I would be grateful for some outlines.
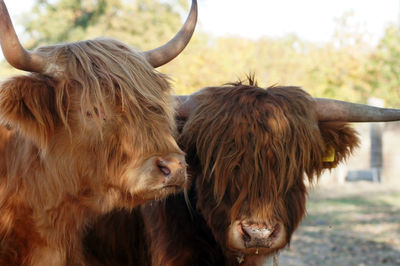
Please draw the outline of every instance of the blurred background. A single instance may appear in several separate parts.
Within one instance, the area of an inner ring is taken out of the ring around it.
[[[400,0],[375,1],[349,0],[324,1],[312,0],[283,0],[279,1],[261,0],[199,0],[199,23],[193,39],[185,51],[176,59],[159,70],[171,76],[174,89],[177,94],[188,94],[206,86],[219,85],[245,78],[247,74],[255,74],[259,86],[264,87],[275,85],[294,85],[302,87],[315,97],[325,97],[400,109]],[[281,253],[280,265],[400,265],[400,123],[380,123],[354,125],[360,133],[362,144],[348,162],[325,174],[318,184],[311,184],[308,205],[308,215],[294,236],[291,247]],[[26,48],[33,49],[37,46],[88,39],[103,36],[115,37],[140,50],[147,50],[163,44],[178,31],[189,9],[190,1],[186,0],[31,0],[17,1],[5,0],[17,30]],[[0,55],[0,80],[4,79],[19,72],[10,67]]]

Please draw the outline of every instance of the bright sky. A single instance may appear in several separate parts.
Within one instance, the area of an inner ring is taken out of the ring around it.
[[[262,36],[283,36],[287,34],[294,33],[302,39],[310,41],[323,42],[329,41],[334,32],[335,26],[335,20],[339,18],[348,11],[352,11],[354,15],[353,21],[361,24],[363,30],[372,36],[372,40],[377,41],[382,35],[389,22],[398,23],[399,13],[400,9],[399,4],[400,0],[337,0],[333,1],[321,0],[215,0],[200,0],[201,21],[205,29],[211,30],[217,34],[236,34],[256,38]]]
[[[275,37],[293,33],[305,40],[319,42],[328,42],[334,33],[335,20],[348,11],[353,11],[355,21],[361,24],[364,31],[371,35],[373,41],[376,42],[382,35],[386,26],[391,22],[398,23],[400,9],[399,0],[296,0],[199,0],[199,18],[200,24],[203,29],[216,35],[230,34],[254,38],[265,36]],[[24,11],[29,11],[34,0],[5,0],[15,24],[17,16]]]

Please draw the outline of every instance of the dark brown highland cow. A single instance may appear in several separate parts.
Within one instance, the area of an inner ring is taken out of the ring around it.
[[[179,137],[180,147],[186,152],[192,184],[188,192],[189,207],[183,194],[169,197],[165,200],[145,205],[133,213],[115,212],[103,218],[93,229],[85,240],[85,245],[92,258],[96,258],[100,265],[157,265],[161,266],[212,265],[267,265],[275,254],[289,243],[292,235],[305,213],[306,188],[305,179],[313,183],[324,169],[332,168],[345,159],[358,144],[356,133],[345,121],[384,121],[400,119],[400,111],[374,108],[326,99],[315,99],[299,88],[293,87],[273,87],[263,90],[250,81],[248,85],[239,83],[221,87],[206,88],[190,96],[181,97],[180,122],[184,123]]]
[[[82,238],[85,228],[98,217],[116,208],[131,208],[148,200],[158,199],[182,189],[186,182],[186,166],[183,153],[174,140],[173,99],[170,95],[170,86],[166,77],[154,69],[176,57],[187,44],[193,32],[197,15],[197,6],[194,0],[190,15],[183,28],[174,39],[162,47],[146,52],[137,52],[121,42],[110,39],[99,39],[37,48],[34,52],[25,50],[19,43],[3,0],[0,0],[0,41],[4,55],[9,63],[15,67],[32,73],[12,78],[0,84],[0,117],[3,126],[0,131],[0,265],[83,265]]]

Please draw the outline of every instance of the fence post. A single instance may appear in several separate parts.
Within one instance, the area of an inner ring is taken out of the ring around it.
[[[372,176],[373,182],[381,182],[381,173],[383,164],[382,145],[382,135],[383,127],[382,123],[370,123],[370,137],[371,141],[370,158],[370,167],[372,172]],[[384,107],[384,100],[377,98],[368,98],[368,104],[373,106],[380,107]]]

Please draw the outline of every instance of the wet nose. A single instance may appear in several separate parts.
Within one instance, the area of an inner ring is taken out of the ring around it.
[[[185,160],[184,155],[178,154],[171,154],[161,157],[157,157],[155,161],[156,166],[160,174],[165,178],[164,183],[167,183],[171,185],[178,185],[184,182],[186,177],[186,170],[187,166]]]
[[[248,248],[258,247],[259,248],[269,248],[276,237],[280,231],[280,225],[278,224],[271,226],[266,225],[261,223],[245,223],[240,224],[238,229],[241,235],[244,242],[245,247]]]

